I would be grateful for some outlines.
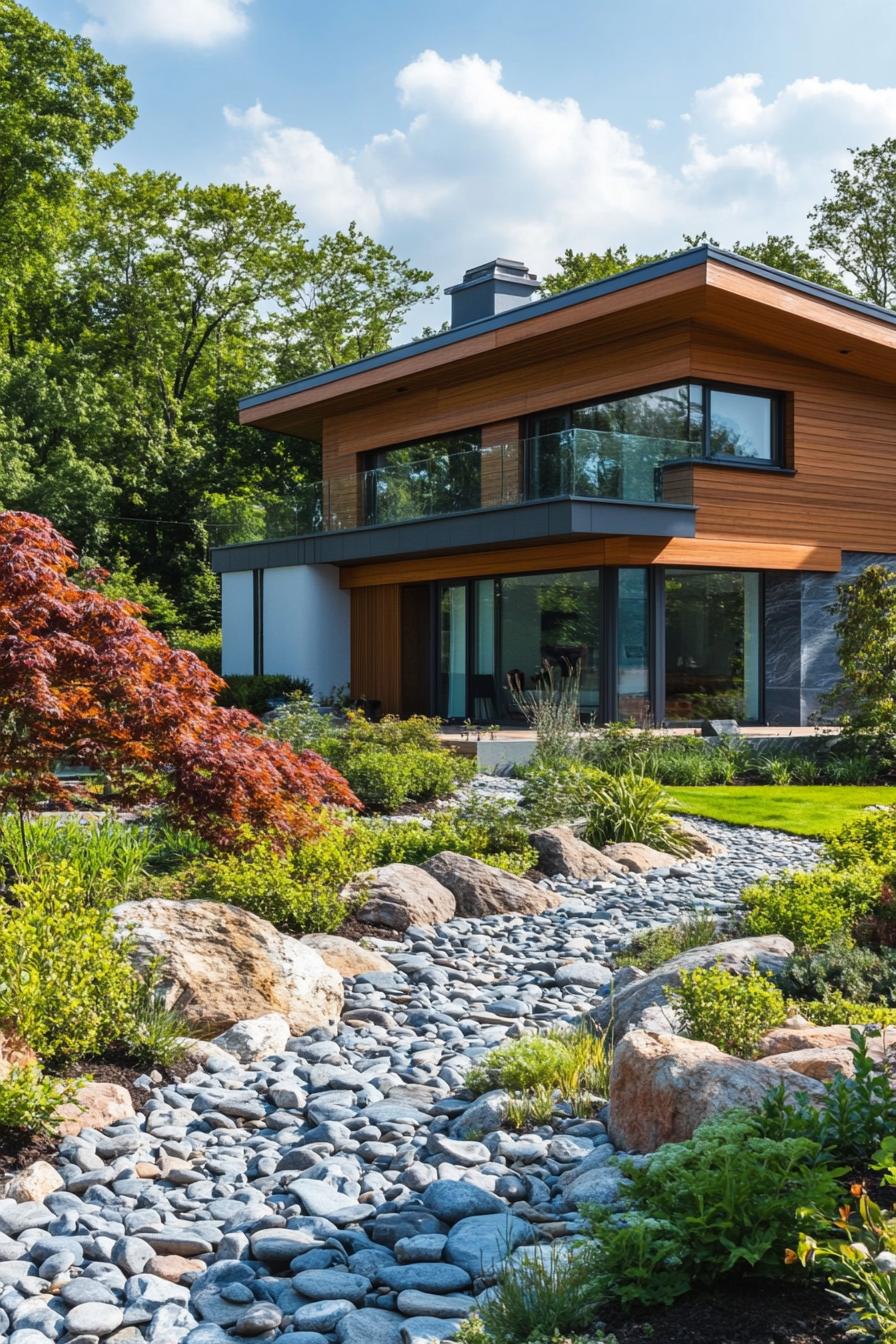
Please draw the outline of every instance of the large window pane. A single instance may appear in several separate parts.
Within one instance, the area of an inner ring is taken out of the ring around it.
[[[480,432],[476,430],[423,441],[376,453],[374,466],[366,472],[366,503],[368,523],[383,523],[456,512],[479,507],[481,470]]]
[[[649,672],[648,573],[644,568],[623,568],[618,571],[617,661],[618,671],[617,696],[618,718],[623,721],[633,720],[640,725],[646,724],[651,716]]]
[[[669,720],[690,721],[713,717],[735,718],[740,721],[757,720],[760,706],[760,599],[759,574],[746,572],[667,569],[665,578],[666,716]]]
[[[467,586],[465,582],[443,585],[440,598],[439,700],[439,713],[446,718],[464,720],[467,712]]]
[[[531,691],[546,684],[547,669],[552,669],[556,685],[579,668],[582,712],[597,715],[600,709],[600,680],[601,658],[600,637],[601,611],[599,570],[578,572],[507,577],[500,581],[500,653],[499,676],[506,712],[514,714],[514,700],[507,687],[513,686],[522,691]]]
[[[728,456],[769,461],[773,454],[773,402],[768,397],[711,389],[709,394],[710,404],[710,453],[714,456]]]

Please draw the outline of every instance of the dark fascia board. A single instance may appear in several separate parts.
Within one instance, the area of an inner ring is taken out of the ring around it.
[[[212,568],[219,573],[299,565],[359,563],[521,544],[604,536],[694,537],[696,506],[660,503],[572,498],[530,502],[414,521],[268,541],[244,543],[211,549]]]
[[[896,312],[852,297],[819,284],[710,245],[702,245],[663,260],[642,265],[603,280],[576,287],[561,294],[525,304],[493,317],[487,317],[418,341],[410,342],[373,356],[242,398],[238,403],[241,411],[299,392],[330,384],[369,370],[400,362],[413,356],[453,345],[478,335],[516,325],[541,315],[560,310],[676,273],[715,261],[854,312],[896,326]]]

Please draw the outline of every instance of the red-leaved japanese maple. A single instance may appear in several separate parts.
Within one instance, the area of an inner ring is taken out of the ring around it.
[[[134,801],[162,798],[175,819],[219,845],[238,845],[250,828],[280,842],[305,838],[320,828],[321,809],[327,805],[360,806],[343,777],[313,752],[299,752],[262,735],[258,720],[245,711],[217,706],[216,697],[224,683],[195,654],[173,649],[139,619],[139,607],[72,582],[78,559],[73,546],[44,518],[21,512],[0,513],[0,810],[26,809],[47,798],[66,808],[74,795],[53,773],[59,761],[72,760],[106,774],[120,799]]]

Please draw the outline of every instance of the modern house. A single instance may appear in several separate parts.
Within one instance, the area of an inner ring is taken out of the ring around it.
[[[385,712],[439,714],[449,719],[512,723],[517,712],[514,690],[535,688],[548,667],[580,671],[583,709],[605,721],[623,718],[678,723],[725,716],[745,723],[804,724],[838,674],[829,604],[837,582],[875,561],[896,558],[896,314],[706,245],[555,297],[533,301],[537,281],[522,264],[502,259],[471,270],[453,288],[450,330],[241,401],[241,422],[322,444],[322,478],[307,494],[260,511],[257,539],[214,549],[213,564],[222,577],[223,671],[285,673],[309,678],[321,693],[342,682]]]

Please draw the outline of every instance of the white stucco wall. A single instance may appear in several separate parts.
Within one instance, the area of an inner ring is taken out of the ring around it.
[[[263,644],[264,673],[285,674],[310,680],[316,694],[329,692],[332,687],[348,683],[350,674],[350,594],[339,587],[339,569],[332,565],[309,565],[271,568],[264,571],[263,588],[264,633]]]
[[[222,675],[253,674],[253,571],[238,571],[221,574],[222,643]]]

